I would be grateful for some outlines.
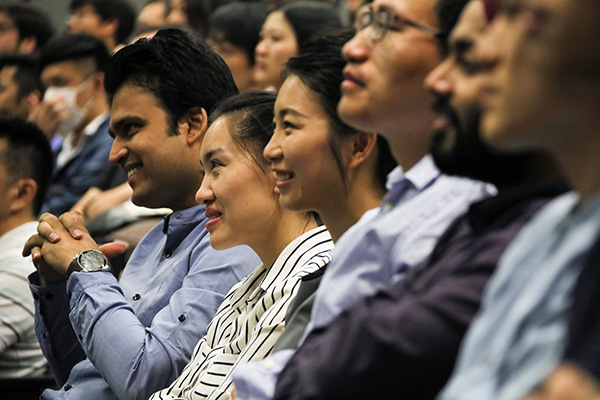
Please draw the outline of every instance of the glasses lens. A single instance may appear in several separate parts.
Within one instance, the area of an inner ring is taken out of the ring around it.
[[[363,11],[365,12],[361,13],[357,19],[356,26],[356,31],[360,31],[364,29],[368,26],[371,25],[373,19],[372,14],[370,11]]]
[[[374,17],[374,22],[373,26],[372,39],[375,40],[381,40],[385,35],[389,26],[391,15],[389,11],[385,9],[382,9],[377,12]]]

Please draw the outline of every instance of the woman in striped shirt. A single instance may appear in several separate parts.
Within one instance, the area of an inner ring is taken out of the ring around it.
[[[150,399],[228,399],[231,391],[231,372],[237,363],[260,359],[270,354],[275,342],[283,330],[286,311],[297,290],[303,276],[322,268],[330,261],[333,242],[326,228],[317,224],[312,214],[286,210],[278,205],[279,192],[276,186],[276,176],[261,154],[273,131],[273,109],[276,95],[264,92],[251,92],[234,96],[221,103],[211,115],[211,123],[203,142],[201,158],[205,176],[196,198],[206,205],[207,224],[211,245],[217,249],[223,249],[238,245],[249,245],[259,256],[263,263],[243,280],[231,289],[208,327],[207,335],[197,344],[190,362],[176,381],[168,388],[154,394]]]

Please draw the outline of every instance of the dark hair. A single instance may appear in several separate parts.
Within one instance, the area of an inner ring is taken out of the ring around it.
[[[40,72],[36,58],[30,55],[22,54],[12,54],[0,57],[0,70],[6,67],[16,66],[16,70],[13,79],[17,86],[17,101],[19,101],[34,91],[38,91],[42,94],[42,87],[39,79],[40,75]]]
[[[435,7],[435,12],[439,23],[442,36],[439,41],[441,46],[441,51],[443,55],[446,55],[448,50],[447,45],[447,39],[452,31],[460,16],[464,7],[471,0],[438,0]]]
[[[94,62],[95,72],[105,72],[109,54],[103,42],[93,36],[86,34],[65,34],[54,38],[47,43],[41,50],[39,59],[40,63],[40,70],[51,64],[64,61],[71,61],[90,60]]]
[[[335,34],[330,34],[316,38],[307,42],[303,53],[291,58],[287,63],[282,74],[283,80],[291,75],[297,76],[309,89],[317,95],[321,106],[328,116],[330,129],[329,134],[330,145],[341,175],[346,178],[342,165],[339,152],[342,138],[359,132],[355,129],[342,122],[337,113],[337,106],[341,97],[340,85],[343,79],[343,68],[347,64],[341,53],[342,46],[353,37],[353,32],[349,30],[341,30]],[[378,136],[378,167],[376,178],[381,187],[385,187],[387,175],[396,165],[385,139]]]
[[[54,29],[51,21],[48,15],[44,10],[29,4],[20,4],[15,3],[6,5],[0,5],[0,12],[6,12],[13,20],[19,32],[19,40],[31,37],[35,38],[37,50],[43,46],[54,34]]]
[[[292,27],[295,33],[298,45],[299,53],[303,52],[305,43],[312,37],[320,34],[329,29],[336,29],[342,27],[340,18],[336,10],[330,5],[325,3],[314,1],[294,1],[296,2],[287,3],[281,6],[278,10],[282,11],[286,19]]]
[[[258,0],[250,2],[235,2],[222,6],[215,10],[210,19],[208,38],[218,43],[226,41],[244,50],[247,55],[251,65],[255,63],[255,48],[257,44],[261,27],[268,13],[266,4]]]
[[[189,26],[199,35],[203,38],[206,33],[209,17],[213,10],[213,3],[209,0],[183,0],[185,7],[185,11],[188,21]]]
[[[177,122],[193,107],[203,107],[208,114],[220,100],[238,92],[230,71],[225,62],[201,40],[179,29],[161,29],[152,39],[140,39],[133,44],[125,47],[111,57],[105,79],[105,88],[111,103],[117,90],[125,84],[132,84],[148,91],[153,94],[170,117],[171,134],[177,135]]]
[[[53,169],[53,156],[48,140],[44,134],[36,125],[14,117],[0,117],[0,139],[8,140],[8,146],[0,155],[1,162],[5,165],[9,178],[14,180],[26,178],[32,178],[37,184],[37,191],[33,203],[33,211],[36,216],[40,212]]]
[[[210,115],[209,120],[211,124],[220,117],[227,117],[231,119],[230,128],[230,132],[233,142],[251,156],[252,158],[261,169],[269,164],[263,155],[263,151],[272,136],[274,129],[274,104],[277,96],[274,93],[265,91],[250,91],[252,92],[241,93],[230,97],[219,103]]]
[[[134,28],[137,13],[134,7],[126,0],[72,0],[70,4],[70,11],[73,12],[87,5],[92,6],[103,21],[106,22],[113,20],[118,21],[118,27],[115,33],[115,39],[117,43],[126,43]]]

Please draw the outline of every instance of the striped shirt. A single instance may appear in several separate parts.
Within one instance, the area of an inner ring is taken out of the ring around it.
[[[33,221],[22,225],[6,233],[0,237],[0,378],[8,378],[43,375],[47,370],[47,364],[42,354],[34,329],[34,304],[28,283],[27,276],[35,270],[31,259],[22,257],[21,253],[25,242],[29,237],[37,232],[37,222]]]
[[[222,400],[229,399],[232,388],[231,373],[237,364],[264,358],[271,353],[274,344],[284,328],[284,322],[287,309],[300,285],[302,277],[323,267],[330,261],[334,243],[325,227],[321,226],[302,235],[288,245],[270,268],[261,265],[239,283],[231,289],[208,327],[207,335],[200,340],[195,349],[192,359],[183,371],[180,377],[167,388],[151,396],[151,400],[166,399],[199,399]]]

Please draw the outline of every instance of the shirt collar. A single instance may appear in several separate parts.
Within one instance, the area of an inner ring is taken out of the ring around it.
[[[173,252],[188,234],[206,219],[205,214],[205,209],[204,205],[198,205],[182,210],[176,211],[164,217],[163,229],[163,233],[167,235],[165,249]]]

